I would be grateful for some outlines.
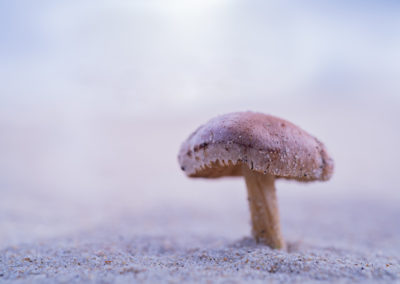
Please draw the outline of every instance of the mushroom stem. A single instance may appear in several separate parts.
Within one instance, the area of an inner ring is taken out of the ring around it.
[[[250,170],[247,166],[243,166],[243,173],[247,187],[249,204],[250,206],[252,225],[252,234],[258,243],[262,243],[276,249],[281,249],[285,248],[285,244],[281,234],[279,216],[276,193],[274,176],[267,174],[263,174]]]

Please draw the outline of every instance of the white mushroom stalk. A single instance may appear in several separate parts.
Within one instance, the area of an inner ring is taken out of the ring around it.
[[[251,213],[252,229],[252,234],[256,241],[275,249],[284,249],[285,245],[280,228],[280,222],[278,206],[275,185],[275,177],[271,175],[256,172],[251,170],[245,165],[243,168],[243,175],[245,179],[247,188],[249,205]]]

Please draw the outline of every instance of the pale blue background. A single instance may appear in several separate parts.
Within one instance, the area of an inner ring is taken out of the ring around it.
[[[3,204],[33,204],[35,199],[49,198],[49,204],[65,204],[69,207],[98,204],[107,208],[137,205],[152,206],[158,202],[202,202],[226,200],[226,195],[241,202],[245,195],[243,181],[230,180],[206,182],[187,180],[178,168],[176,157],[180,143],[199,125],[215,115],[236,110],[256,110],[283,117],[296,123],[324,141],[336,162],[336,172],[331,182],[306,185],[283,182],[279,185],[279,194],[293,196],[297,194],[393,200],[400,199],[399,167],[400,75],[400,5],[398,1],[245,1],[209,0],[187,1],[12,1],[0,0],[0,182]]]

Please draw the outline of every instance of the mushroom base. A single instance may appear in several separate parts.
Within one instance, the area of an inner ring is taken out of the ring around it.
[[[258,243],[262,243],[274,249],[281,249],[285,248],[285,244],[281,232],[275,185],[275,178],[268,174],[262,174],[251,170],[246,167],[243,167],[243,175],[244,175],[247,187],[249,204],[251,213],[252,227],[252,232],[253,236]]]

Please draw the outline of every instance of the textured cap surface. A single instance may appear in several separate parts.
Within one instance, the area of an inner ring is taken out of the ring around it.
[[[242,168],[244,164],[252,170],[282,178],[294,179],[302,181],[325,180],[329,179],[333,172],[333,161],[328,155],[324,146],[320,141],[292,123],[276,117],[260,113],[246,112],[238,112],[218,116],[200,127],[182,144],[179,154],[178,159],[182,169],[189,177],[198,177],[215,178],[225,176],[237,176],[242,175]]]

